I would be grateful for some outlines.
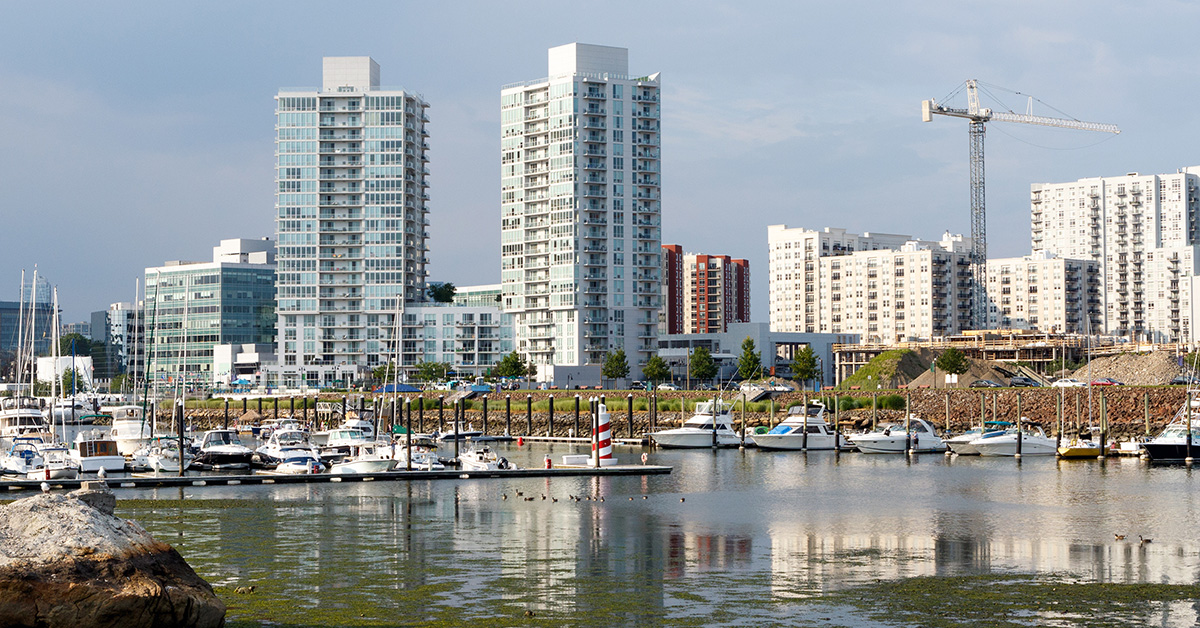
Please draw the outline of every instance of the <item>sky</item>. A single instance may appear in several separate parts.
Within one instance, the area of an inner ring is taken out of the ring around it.
[[[430,280],[466,285],[499,282],[499,94],[502,84],[545,77],[547,48],[575,41],[629,48],[631,74],[662,73],[662,240],[693,252],[748,258],[752,277],[752,320],[768,321],[767,225],[909,234],[927,240],[970,231],[966,121],[943,117],[922,124],[919,102],[949,96],[971,77],[992,86],[982,105],[1024,112],[1031,94],[1036,114],[1118,124],[1120,136],[1015,124],[989,124],[986,152],[989,257],[1029,254],[1029,185],[1135,172],[1168,173],[1196,164],[1200,91],[1194,41],[1200,6],[1189,2],[1107,0],[1005,3],[620,1],[596,2],[289,2],[3,2],[5,34],[0,41],[0,266],[0,300],[16,300],[21,270],[39,269],[59,290],[64,322],[83,320],[114,301],[131,301],[144,268],[179,259],[208,260],[219,239],[274,236],[274,94],[282,87],[319,86],[322,56],[372,56],[381,66],[382,84],[421,93],[430,105]]]

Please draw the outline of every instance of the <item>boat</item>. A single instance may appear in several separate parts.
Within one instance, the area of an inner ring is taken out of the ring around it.
[[[1142,448],[1150,462],[1168,463],[1173,462],[1177,463],[1186,462],[1190,453],[1193,458],[1200,449],[1200,398],[1190,394],[1191,407],[1185,402],[1173,419],[1158,436],[1142,444]],[[1190,422],[1190,452],[1188,447],[1189,424]]]
[[[156,472],[179,472],[179,445],[177,437],[158,437],[152,439],[131,455],[132,465],[135,469],[144,469]],[[194,458],[189,452],[184,454],[184,470],[190,466]]]
[[[123,471],[126,463],[125,457],[117,452],[117,443],[108,434],[98,429],[80,431],[73,442],[70,452],[73,459],[78,463],[80,472],[87,473],[97,472],[102,468],[107,472]]]
[[[49,444],[43,443],[37,447],[43,460],[42,470],[36,476],[27,474],[28,479],[56,480],[61,479],[76,479],[80,471],[80,466],[71,455],[71,450],[62,444]]]
[[[979,450],[970,443],[979,438],[999,435],[1004,433],[1012,424],[1006,421],[985,421],[983,425],[974,427],[956,436],[943,440],[952,453],[959,455],[979,455]]]
[[[848,437],[860,452],[871,454],[902,453],[909,451],[916,453],[932,453],[945,452],[947,448],[946,444],[936,433],[932,425],[923,419],[910,414],[907,420],[908,427],[907,432],[904,424],[887,423],[878,425],[875,431]]]
[[[373,442],[362,430],[345,428],[336,428],[327,432],[324,445],[319,446],[319,454],[322,459],[340,459],[349,455],[353,446]]]
[[[32,397],[18,396],[7,398],[0,398],[0,442],[6,446],[10,446],[15,437],[30,433],[43,433],[49,431],[39,401]]]
[[[79,396],[54,399],[49,406],[48,412],[53,423],[57,425],[75,425],[80,424],[91,425],[96,417],[96,409],[89,399]]]
[[[331,473],[338,474],[374,473],[392,470],[397,461],[387,455],[391,453],[381,449],[375,442],[351,446],[350,454],[342,460],[332,464]]]
[[[251,433],[265,441],[269,440],[275,432],[282,430],[303,430],[303,426],[298,420],[290,418],[281,418],[277,419],[267,419],[261,422],[256,431],[252,429]]]
[[[358,418],[346,418],[339,427],[342,429],[356,429],[362,432],[367,436],[368,440],[375,440],[375,430],[373,422]]]
[[[193,465],[201,469],[227,469],[248,468],[254,452],[240,443],[237,432],[231,429],[219,429],[205,432],[201,440],[198,453],[193,461]]]
[[[1102,448],[1099,442],[1091,435],[1086,435],[1082,433],[1077,435],[1068,441],[1060,443],[1056,450],[1059,457],[1066,459],[1091,459],[1098,458],[1102,452]]]
[[[119,453],[123,455],[132,455],[148,443],[153,437],[152,427],[145,418],[142,407],[135,405],[123,405],[111,409],[112,422],[110,432],[110,436],[116,441]]]
[[[34,443],[27,438],[16,438],[12,444],[9,450],[0,457],[0,466],[5,474],[12,474],[27,477],[32,473],[44,470],[44,459]]]
[[[285,452],[292,453],[297,449],[306,449],[315,457],[320,457],[320,451],[310,442],[308,433],[301,430],[281,427],[274,429],[267,442],[256,450],[251,458],[251,464],[256,467],[267,468],[273,468],[283,461]]]
[[[666,448],[686,448],[731,447],[740,445],[740,437],[731,427],[731,405],[716,399],[697,403],[693,415],[680,427],[651,433],[650,437],[656,445]]]
[[[504,458],[500,457],[486,445],[459,454],[459,462],[463,471],[482,471],[503,470],[515,468]]]
[[[445,466],[440,460],[434,447],[423,445],[418,445],[415,438],[411,448],[412,470],[444,470]],[[390,456],[395,462],[395,470],[406,470],[410,467],[408,463],[409,455],[409,447],[407,441],[402,438],[393,441],[388,447]]]
[[[1044,430],[1037,424],[1024,423],[1019,430],[1016,426],[1006,429],[1003,434],[979,438],[971,442],[972,446],[979,450],[981,456],[1015,456],[1017,452],[1018,437],[1021,442],[1021,456],[1055,455],[1056,451],[1056,444],[1055,439],[1046,436]]]
[[[452,442],[456,440],[462,441],[473,440],[482,440],[484,433],[478,430],[474,430],[470,424],[464,429],[461,423],[454,423],[450,430],[445,432],[435,431],[432,435],[435,440],[440,443]]]
[[[840,437],[825,420],[826,406],[821,402],[811,401],[806,404],[789,408],[787,418],[766,433],[752,435],[751,439],[755,445],[762,449],[785,450],[832,450],[843,444]]]
[[[325,465],[310,448],[301,447],[283,449],[280,453],[283,457],[274,469],[274,473],[291,475],[300,474],[316,474],[325,471]]]

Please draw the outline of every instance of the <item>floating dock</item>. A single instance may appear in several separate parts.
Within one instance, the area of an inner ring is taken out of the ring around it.
[[[535,468],[477,471],[446,470],[436,471],[419,470],[356,474],[335,474],[327,473],[286,475],[282,474],[206,475],[163,475],[137,474],[125,477],[109,477],[106,481],[110,488],[155,488],[287,484],[430,480],[517,478],[549,478],[558,477],[663,475],[671,473],[673,467],[653,465],[616,465],[598,468],[589,466],[564,466],[547,469]],[[42,480],[0,480],[0,488],[12,491],[41,490]],[[47,480],[53,490],[80,488],[83,482],[97,482],[95,475],[73,480]]]

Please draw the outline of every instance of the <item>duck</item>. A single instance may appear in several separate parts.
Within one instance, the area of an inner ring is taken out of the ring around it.
[[[1126,540],[1126,535],[1120,534],[1114,534],[1114,537],[1116,541]]]
[[[1139,534],[1139,543],[1142,545],[1148,544],[1152,542],[1152,539],[1143,537]]]

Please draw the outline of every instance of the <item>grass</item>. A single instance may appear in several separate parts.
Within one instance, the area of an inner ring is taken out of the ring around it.
[[[895,375],[901,359],[914,352],[906,349],[884,351],[839,384],[838,389],[848,389],[852,386],[869,387],[873,388],[881,382],[890,382]]]

